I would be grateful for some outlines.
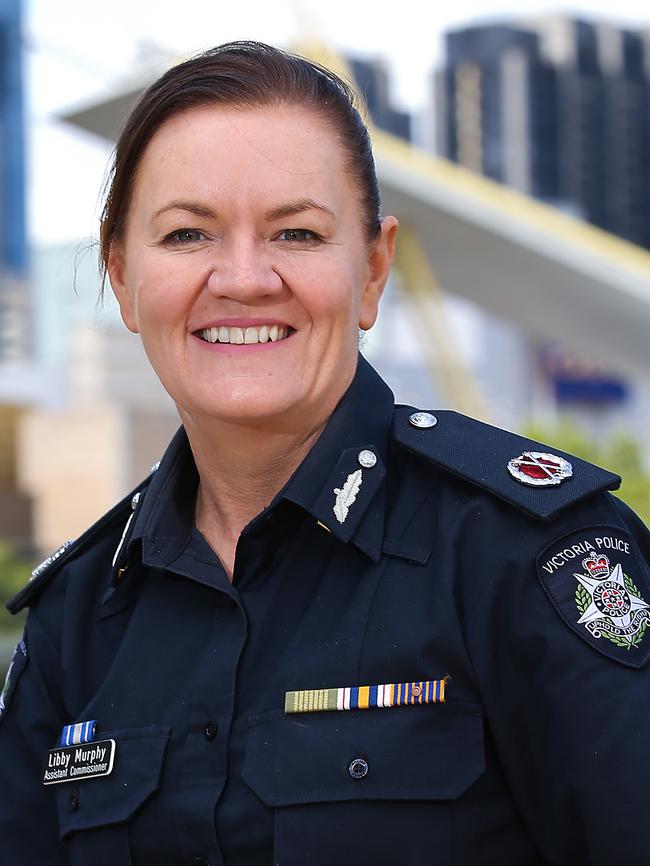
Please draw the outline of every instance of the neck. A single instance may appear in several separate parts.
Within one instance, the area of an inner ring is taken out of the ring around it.
[[[181,415],[190,443],[200,479],[196,507],[196,525],[219,557],[231,580],[237,541],[244,527],[269,504],[275,495],[285,484],[310,450],[323,428],[326,420],[307,430],[273,430],[213,422],[207,425],[181,411]]]

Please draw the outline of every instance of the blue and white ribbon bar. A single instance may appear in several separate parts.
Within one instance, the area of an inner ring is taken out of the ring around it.
[[[285,713],[295,713],[395,707],[445,702],[445,688],[449,677],[440,680],[412,682],[406,683],[294,691],[287,692],[285,696]]]
[[[60,738],[58,744],[61,747],[77,745],[90,742],[95,738],[96,719],[90,721],[82,722],[64,727]]]

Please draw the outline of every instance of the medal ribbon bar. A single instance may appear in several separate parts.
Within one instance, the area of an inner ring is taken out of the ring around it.
[[[287,692],[285,698],[285,713],[297,713],[395,707],[445,702],[445,688],[448,678],[439,680],[412,682],[406,683],[294,691]]]
[[[83,744],[93,741],[95,735],[96,719],[90,721],[82,722],[64,727],[58,743],[58,747],[64,747]]]

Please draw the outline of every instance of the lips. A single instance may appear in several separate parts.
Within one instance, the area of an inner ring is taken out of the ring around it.
[[[295,330],[288,326],[273,324],[263,324],[261,325],[241,327],[237,326],[224,326],[201,329],[195,332],[198,337],[208,343],[224,343],[236,345],[253,345],[258,343],[277,342],[285,339]]]

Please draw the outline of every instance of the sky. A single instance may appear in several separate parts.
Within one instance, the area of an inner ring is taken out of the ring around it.
[[[257,39],[288,48],[302,35],[319,37],[337,49],[364,57],[386,59],[392,75],[394,100],[397,106],[413,112],[422,111],[430,97],[430,72],[442,59],[442,34],[447,29],[487,20],[521,18],[522,0],[457,0],[452,4],[424,3],[420,0],[402,0],[398,3],[339,0],[283,0],[222,3],[211,0],[166,3],[150,0],[114,0],[102,4],[79,0],[25,0],[24,29],[27,91],[28,199],[28,226],[33,243],[81,242],[96,236],[101,189],[112,147],[89,134],[79,132],[58,119],[65,110],[86,104],[116,89],[158,50],[181,57],[230,39]],[[650,6],[646,0],[619,0],[613,16],[611,0],[575,0],[569,5],[532,0],[525,3],[526,15],[561,13],[600,18],[632,28],[650,28]]]

